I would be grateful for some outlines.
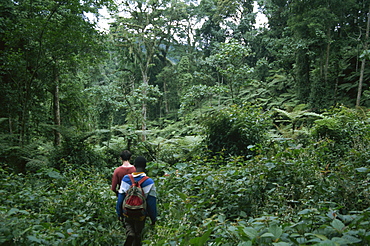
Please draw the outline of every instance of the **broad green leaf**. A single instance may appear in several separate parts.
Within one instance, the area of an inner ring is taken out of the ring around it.
[[[237,246],[252,246],[252,241],[248,241],[246,242],[239,242]]]
[[[177,193],[181,198],[182,200],[186,200],[187,199],[187,195],[179,191]]]
[[[293,233],[289,235],[291,236],[289,237],[294,237],[292,238],[296,237],[300,237],[302,235],[298,233]]]
[[[8,213],[6,214],[11,215],[15,214],[19,212],[19,209],[15,208],[11,208],[8,212]]]
[[[269,237],[274,238],[275,237],[274,234],[268,232],[263,234],[262,233],[261,238]]]
[[[343,236],[342,238],[347,240],[348,242],[352,244],[359,243],[362,241],[362,240],[358,238],[351,235],[343,235]]]
[[[225,217],[226,219],[225,215],[222,215],[222,214],[218,216],[218,220],[220,223],[224,223],[225,221]]]
[[[32,229],[35,230],[40,230],[44,229],[44,226],[40,225],[36,225],[32,226]]]
[[[294,244],[283,242],[279,242],[277,243],[271,243],[275,246],[290,246]]]
[[[369,171],[369,168],[365,167],[359,167],[361,168],[356,168],[356,171],[364,173]]]
[[[206,245],[205,244],[209,238],[209,237],[212,232],[212,227],[210,230],[209,228],[207,232],[206,232],[200,237],[193,238],[189,240],[189,242],[191,245],[200,246]]]
[[[339,246],[339,244],[337,244],[334,242],[330,240],[326,240],[326,241],[318,243],[318,244],[315,245],[317,246]]]
[[[42,241],[34,236],[27,236],[27,239],[32,242],[42,243],[40,242]]]
[[[320,234],[311,233],[307,233],[304,235],[308,236],[306,235],[312,235],[322,240],[327,240],[329,239],[325,236]]]
[[[336,230],[341,233],[343,233],[344,229],[345,229],[345,225],[340,220],[336,219],[335,219],[331,222],[331,226]]]
[[[269,231],[271,233],[276,237],[274,238],[280,238],[283,232],[282,228],[275,224],[274,224],[270,226]]]
[[[308,214],[312,212],[312,210],[310,209],[305,209],[299,212],[298,213],[298,214],[303,215],[304,214]]]
[[[58,236],[61,238],[65,238],[65,235],[63,233],[57,232],[54,234]]]
[[[334,237],[330,240],[340,245],[346,245],[350,244],[350,242],[344,238]]]
[[[255,229],[251,227],[246,227],[248,228],[244,228],[243,231],[251,240],[255,239],[258,235],[258,233]]]
[[[200,246],[205,245],[205,244],[209,238],[212,232],[212,228],[209,228],[211,229],[207,229],[209,230],[203,234],[200,238],[199,244]]]
[[[208,176],[207,175],[206,180],[211,183],[213,181],[213,177],[212,176]]]
[[[26,233],[28,231],[32,229],[32,227],[30,227],[26,229],[19,234],[22,235]]]
[[[47,172],[47,174],[50,178],[57,179],[61,179],[64,177],[62,176],[61,176],[59,172],[52,170],[51,170]]]

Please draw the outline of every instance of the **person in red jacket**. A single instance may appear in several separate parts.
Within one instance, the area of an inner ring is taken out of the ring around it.
[[[125,150],[121,152],[120,157],[122,164],[122,165],[116,168],[114,172],[112,178],[112,182],[111,189],[118,197],[118,191],[119,190],[122,179],[125,175],[130,174],[136,171],[136,168],[132,165],[130,164],[130,160],[132,155],[130,151],[126,150]],[[118,186],[118,190],[117,187],[117,185]]]

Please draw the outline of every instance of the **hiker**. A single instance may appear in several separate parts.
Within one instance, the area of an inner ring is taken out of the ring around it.
[[[135,167],[129,163],[132,155],[130,151],[126,150],[123,150],[120,155],[120,159],[122,163],[123,164],[115,169],[112,178],[112,182],[111,189],[118,197],[118,192],[122,179],[126,174],[130,174],[136,171]],[[117,184],[118,186],[118,191],[117,188]]]
[[[119,220],[123,222],[126,229],[126,239],[125,246],[130,245],[136,245],[134,246],[142,245],[141,241],[143,228],[144,229],[146,217],[149,216],[151,220],[151,225],[154,226],[157,218],[156,191],[155,185],[153,180],[147,176],[145,172],[146,164],[146,159],[140,156],[135,159],[134,165],[137,171],[131,174],[133,175],[125,175],[123,179],[119,190],[117,202],[116,206],[116,210]],[[130,188],[132,184],[132,180],[140,185],[144,194],[143,198],[146,202],[145,207],[142,214],[138,216],[131,215],[132,210],[127,209],[124,210],[122,206],[126,206],[129,202],[127,201],[131,193],[132,188]],[[127,194],[127,198],[125,198]]]

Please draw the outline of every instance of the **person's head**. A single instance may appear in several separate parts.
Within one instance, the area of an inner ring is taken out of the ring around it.
[[[147,162],[145,158],[141,156],[140,156],[136,158],[134,162],[134,165],[137,171],[139,170],[140,171],[145,171],[146,166],[146,162]]]
[[[126,150],[125,150],[121,152],[120,157],[122,161],[129,161],[132,155],[130,151]]]

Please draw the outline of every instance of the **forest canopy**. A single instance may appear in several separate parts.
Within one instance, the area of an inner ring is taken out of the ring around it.
[[[365,1],[295,1],[291,2],[267,1],[221,1],[213,0],[191,1],[123,1],[118,4],[110,1],[18,1],[6,0],[1,3],[0,41],[1,61],[0,73],[1,89],[1,134],[4,145],[2,150],[3,161],[19,171],[26,171],[27,159],[34,159],[36,155],[44,155],[38,145],[45,145],[43,150],[61,146],[73,136],[78,135],[81,141],[92,140],[87,135],[94,135],[92,144],[106,148],[112,137],[123,135],[126,147],[144,143],[151,134],[156,136],[155,131],[180,121],[192,128],[197,128],[210,112],[236,105],[253,104],[265,112],[277,109],[290,112],[299,105],[305,105],[304,111],[320,114],[331,107],[341,106],[369,108],[369,102],[369,4]],[[98,14],[103,7],[110,15],[109,30],[103,32],[98,30],[98,21],[108,17]],[[255,5],[268,21],[264,26],[256,26]],[[184,127],[182,135],[195,135]]]

